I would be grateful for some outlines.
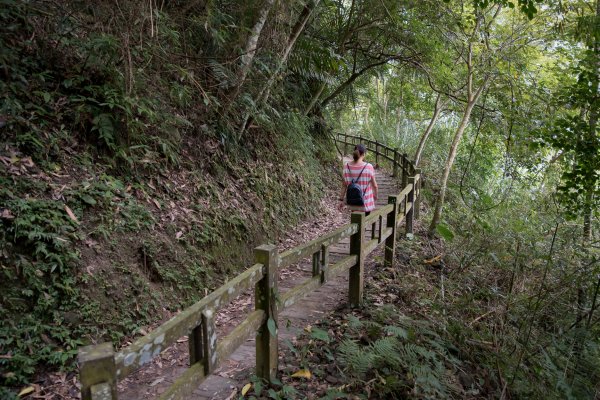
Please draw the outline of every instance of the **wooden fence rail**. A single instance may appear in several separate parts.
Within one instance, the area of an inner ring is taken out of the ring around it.
[[[368,216],[358,212],[352,213],[350,223],[309,242],[281,253],[272,244],[256,247],[254,265],[159,327],[116,353],[111,343],[103,343],[80,348],[78,358],[82,400],[117,400],[117,383],[153,359],[183,336],[188,336],[190,367],[161,395],[160,399],[186,399],[210,373],[252,335],[256,333],[256,375],[270,381],[276,378],[278,364],[277,315],[283,310],[343,272],[349,272],[349,304],[356,306],[363,301],[365,257],[385,242],[385,264],[393,266],[398,226],[404,221],[406,234],[412,234],[413,219],[417,217],[421,183],[420,170],[403,154],[383,144],[357,136],[341,134],[335,138],[346,148],[363,142],[375,154],[377,164],[380,156],[390,162],[396,177],[399,168],[402,172],[402,191],[397,195],[389,196],[387,205],[375,210]],[[244,291],[255,287],[255,309],[228,335],[219,340],[215,328],[215,313]],[[312,257],[312,277],[280,296],[277,289],[278,274],[281,269],[308,257]],[[350,254],[330,266],[329,248],[350,237]],[[365,238],[366,228],[372,225],[371,238]],[[379,221],[379,230],[374,229]]]

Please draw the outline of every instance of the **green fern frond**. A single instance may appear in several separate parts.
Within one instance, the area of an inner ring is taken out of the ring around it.
[[[294,73],[308,79],[312,79],[330,84],[336,82],[336,76],[344,60],[330,48],[321,46],[318,42],[309,38],[301,37],[296,43],[294,52],[292,54],[289,61],[289,69]]]
[[[353,315],[349,315],[348,318],[348,326],[350,329],[357,330],[361,329],[363,326],[363,324],[361,320]]]
[[[399,337],[405,339],[409,338],[408,337],[408,332],[403,328],[395,326],[386,326],[385,328],[384,326],[384,331],[389,335],[391,335],[395,337]]]
[[[364,376],[372,367],[375,356],[369,352],[361,349],[357,342],[350,340],[344,340],[338,348],[340,355],[340,360],[342,364],[349,373],[358,377]]]
[[[212,73],[214,77],[219,83],[220,87],[228,87],[232,85],[235,81],[235,77],[233,73],[222,64],[213,59],[208,60],[208,64]]]

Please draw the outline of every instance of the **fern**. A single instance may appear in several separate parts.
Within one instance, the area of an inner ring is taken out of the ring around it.
[[[312,79],[330,84],[335,83],[336,76],[344,60],[331,49],[326,47],[320,46],[318,42],[306,37],[301,37],[296,43],[295,50],[292,54],[289,61],[289,69],[294,73],[304,78]]]
[[[233,73],[222,64],[213,59],[208,60],[208,64],[213,75],[215,79],[219,82],[219,86],[226,88],[231,86],[235,81],[235,77]]]
[[[407,330],[403,328],[396,326],[385,326],[384,331],[389,335],[402,338],[407,340],[409,336]]]
[[[365,391],[364,382],[368,382],[372,386],[368,390],[372,393],[377,393],[377,398],[402,398],[415,396],[419,398],[448,398],[454,396],[460,397],[464,394],[455,372],[460,365],[460,361],[449,355],[451,346],[445,341],[429,322],[411,319],[400,314],[394,306],[383,306],[373,310],[369,318],[359,318],[355,316],[348,316],[345,337],[337,348],[340,363],[347,375],[361,391]]]
[[[361,378],[372,368],[374,357],[374,355],[364,349],[360,348],[357,342],[350,340],[345,340],[339,345],[338,349],[341,363],[351,375]]]

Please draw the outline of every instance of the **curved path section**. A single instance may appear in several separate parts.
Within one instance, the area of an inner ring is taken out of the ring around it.
[[[119,385],[119,399],[146,399],[159,397],[189,366],[189,353],[187,339],[184,337],[143,368],[125,379]],[[326,317],[328,313],[348,300],[348,276],[341,274],[279,314],[279,344],[280,350],[308,325]],[[254,372],[255,365],[255,342],[253,337],[236,350],[227,361],[223,362],[219,368],[202,383],[194,393],[193,399],[231,399],[239,397],[239,390]],[[301,243],[309,241],[349,222],[350,215],[349,211],[338,211],[336,202],[342,181],[334,188],[330,188],[322,203],[323,213],[317,218],[307,221],[289,232],[285,237],[280,238],[278,245],[280,251],[287,250]],[[217,315],[216,326],[219,337],[225,335],[238,325],[243,318],[254,309],[254,296],[251,291],[241,295]],[[279,288],[283,293],[311,276],[312,272],[311,260],[305,260],[287,268],[280,273]],[[399,180],[391,177],[391,172],[376,168],[376,176],[379,186],[378,207],[387,204],[388,195],[397,194],[401,189]],[[333,263],[349,254],[349,238],[330,248],[330,257]],[[376,224],[367,229],[366,236],[371,237],[371,229],[379,230]],[[342,164],[340,159],[340,170],[350,158],[345,157]],[[285,366],[281,359],[280,369]],[[374,164],[374,160],[367,160]]]

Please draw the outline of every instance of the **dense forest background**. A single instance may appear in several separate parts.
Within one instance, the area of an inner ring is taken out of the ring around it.
[[[453,397],[444,378],[445,369],[463,370],[474,398],[597,398],[600,379],[600,315],[597,311],[600,286],[598,207],[600,196],[600,136],[598,132],[600,57],[600,2],[579,0],[425,1],[360,0],[252,1],[185,0],[45,1],[0,0],[0,293],[0,397],[9,397],[50,371],[73,371],[77,346],[108,339],[117,346],[155,322],[171,316],[243,269],[254,245],[276,237],[287,228],[318,212],[321,198],[340,182],[333,139],[336,132],[354,133],[379,140],[408,153],[424,171],[428,206],[420,243],[438,243],[435,277],[405,289],[420,293],[418,303],[434,323],[437,350],[453,356],[438,364],[430,355],[413,356],[422,369],[397,371],[423,391],[395,392],[415,397]],[[363,372],[391,367],[356,357],[362,349],[349,347],[340,350],[353,380],[366,380]],[[371,362],[365,370],[354,365]]]

